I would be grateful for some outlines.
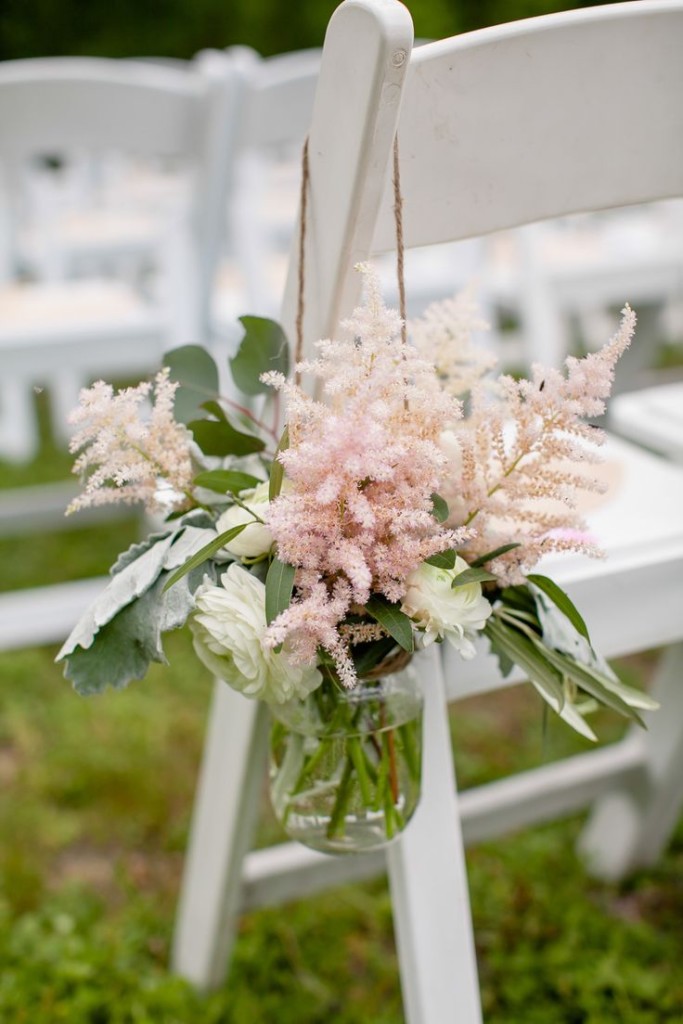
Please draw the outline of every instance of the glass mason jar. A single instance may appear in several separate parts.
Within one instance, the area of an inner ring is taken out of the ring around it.
[[[304,701],[296,700],[272,709],[275,717],[271,734],[270,795],[275,814],[290,837],[313,849],[334,854],[367,851],[385,846],[403,830],[417,806],[420,793],[422,736],[422,698],[415,670],[409,665],[398,670],[361,678],[355,689],[347,690],[330,677]]]

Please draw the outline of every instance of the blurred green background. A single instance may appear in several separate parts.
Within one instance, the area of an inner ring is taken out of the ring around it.
[[[329,18],[339,0],[301,0],[293,5],[279,0],[143,0],[88,0],[4,0],[0,7],[0,60],[52,55],[151,56],[189,58],[201,48],[246,44],[254,47],[264,55],[321,45]],[[408,4],[418,38],[446,36],[512,20],[581,7],[596,6],[596,2],[552,0],[412,0]]]

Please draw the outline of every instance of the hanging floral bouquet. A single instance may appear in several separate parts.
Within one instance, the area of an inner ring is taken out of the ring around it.
[[[603,413],[617,359],[630,342],[636,318],[627,306],[617,335],[598,353],[566,361],[564,371],[534,369],[528,381],[493,375],[491,361],[469,341],[476,320],[466,297],[432,307],[402,341],[402,319],[383,305],[375,278],[366,270],[367,300],[343,326],[343,339],[318,342],[317,359],[299,364],[290,380],[286,338],[273,322],[244,317],[245,337],[230,365],[234,385],[249,398],[241,403],[219,398],[218,368],[205,350],[188,346],[169,353],[156,380],[115,394],[103,381],[82,392],[72,445],[86,488],[70,510],[111,502],[142,502],[149,511],[166,516],[160,529],[121,555],[111,570],[111,583],[79,622],[58,656],[79,693],[90,694],[143,677],[151,661],[164,662],[162,634],[189,621],[197,656],[211,671],[248,697],[268,702],[274,713],[272,798],[278,815],[291,834],[320,849],[339,850],[376,845],[399,832],[417,804],[420,772],[420,694],[409,685],[411,655],[432,642],[449,641],[464,659],[475,657],[477,638],[489,643],[506,674],[516,663],[556,713],[585,736],[595,738],[585,716],[601,704],[639,722],[638,709],[654,707],[648,697],[622,684],[591,646],[588,630],[575,606],[552,580],[532,571],[542,555],[563,550],[599,554],[575,506],[580,493],[600,486],[579,467],[596,460],[600,433],[584,421]],[[281,395],[286,400],[285,429],[279,432]]]

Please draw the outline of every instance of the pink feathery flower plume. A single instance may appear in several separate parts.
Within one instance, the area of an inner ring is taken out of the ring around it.
[[[313,399],[298,386],[271,372],[263,378],[286,395],[290,447],[279,455],[290,486],[271,504],[266,517],[281,560],[297,567],[297,595],[289,609],[277,618],[267,633],[267,642],[275,646],[287,640],[299,659],[309,660],[320,645],[333,656],[344,684],[353,685],[355,676],[348,652],[349,637],[338,629],[352,606],[363,606],[374,593],[398,602],[405,593],[405,578],[427,557],[462,542],[464,532],[442,528],[434,518],[432,495],[441,488],[446,461],[438,443],[444,421],[458,420],[461,407],[441,389],[432,366],[400,341],[401,319],[383,305],[375,276],[363,267],[369,288],[366,302],[343,326],[348,338],[318,342],[318,358],[298,367],[319,382],[320,400]]]
[[[441,439],[450,464],[449,481],[442,492],[449,504],[452,525],[473,525],[474,532],[461,550],[465,558],[474,558],[512,542],[520,545],[491,563],[490,567],[503,581],[518,582],[544,554],[553,551],[582,551],[587,554],[600,555],[576,506],[582,492],[605,490],[595,477],[579,467],[599,461],[598,448],[605,436],[587,420],[603,414],[613,381],[616,362],[630,343],[635,327],[635,313],[626,305],[618,332],[602,349],[583,358],[567,357],[562,371],[533,365],[529,381],[500,376],[495,393],[484,380],[472,388],[469,417],[452,424]]]
[[[85,479],[85,491],[71,502],[67,514],[83,508],[113,503],[143,503],[149,511],[166,511],[184,504],[193,476],[190,448],[191,436],[188,430],[173,418],[174,397],[178,384],[170,380],[168,367],[157,374],[153,383],[148,381],[115,393],[111,385],[101,381],[80,392],[80,404],[69,417],[69,422],[78,428],[71,439],[70,450],[79,453],[72,470]],[[154,399],[149,415],[143,417],[143,408],[152,393]]]

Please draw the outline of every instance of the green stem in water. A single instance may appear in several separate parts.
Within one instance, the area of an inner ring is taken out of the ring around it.
[[[328,823],[327,834],[328,839],[333,839],[344,834],[344,822],[346,811],[352,792],[352,783],[353,765],[351,759],[347,758],[343,773],[339,785],[335,802],[329,824]]]
[[[399,733],[402,743],[404,758],[412,779],[417,782],[420,778],[421,768],[416,736],[416,731],[419,726],[419,722],[412,721],[404,724],[399,727]]]
[[[370,806],[372,801],[371,782],[366,767],[366,756],[362,748],[361,740],[357,737],[350,737],[347,742],[349,756],[353,764],[357,776],[362,799],[366,807]]]

